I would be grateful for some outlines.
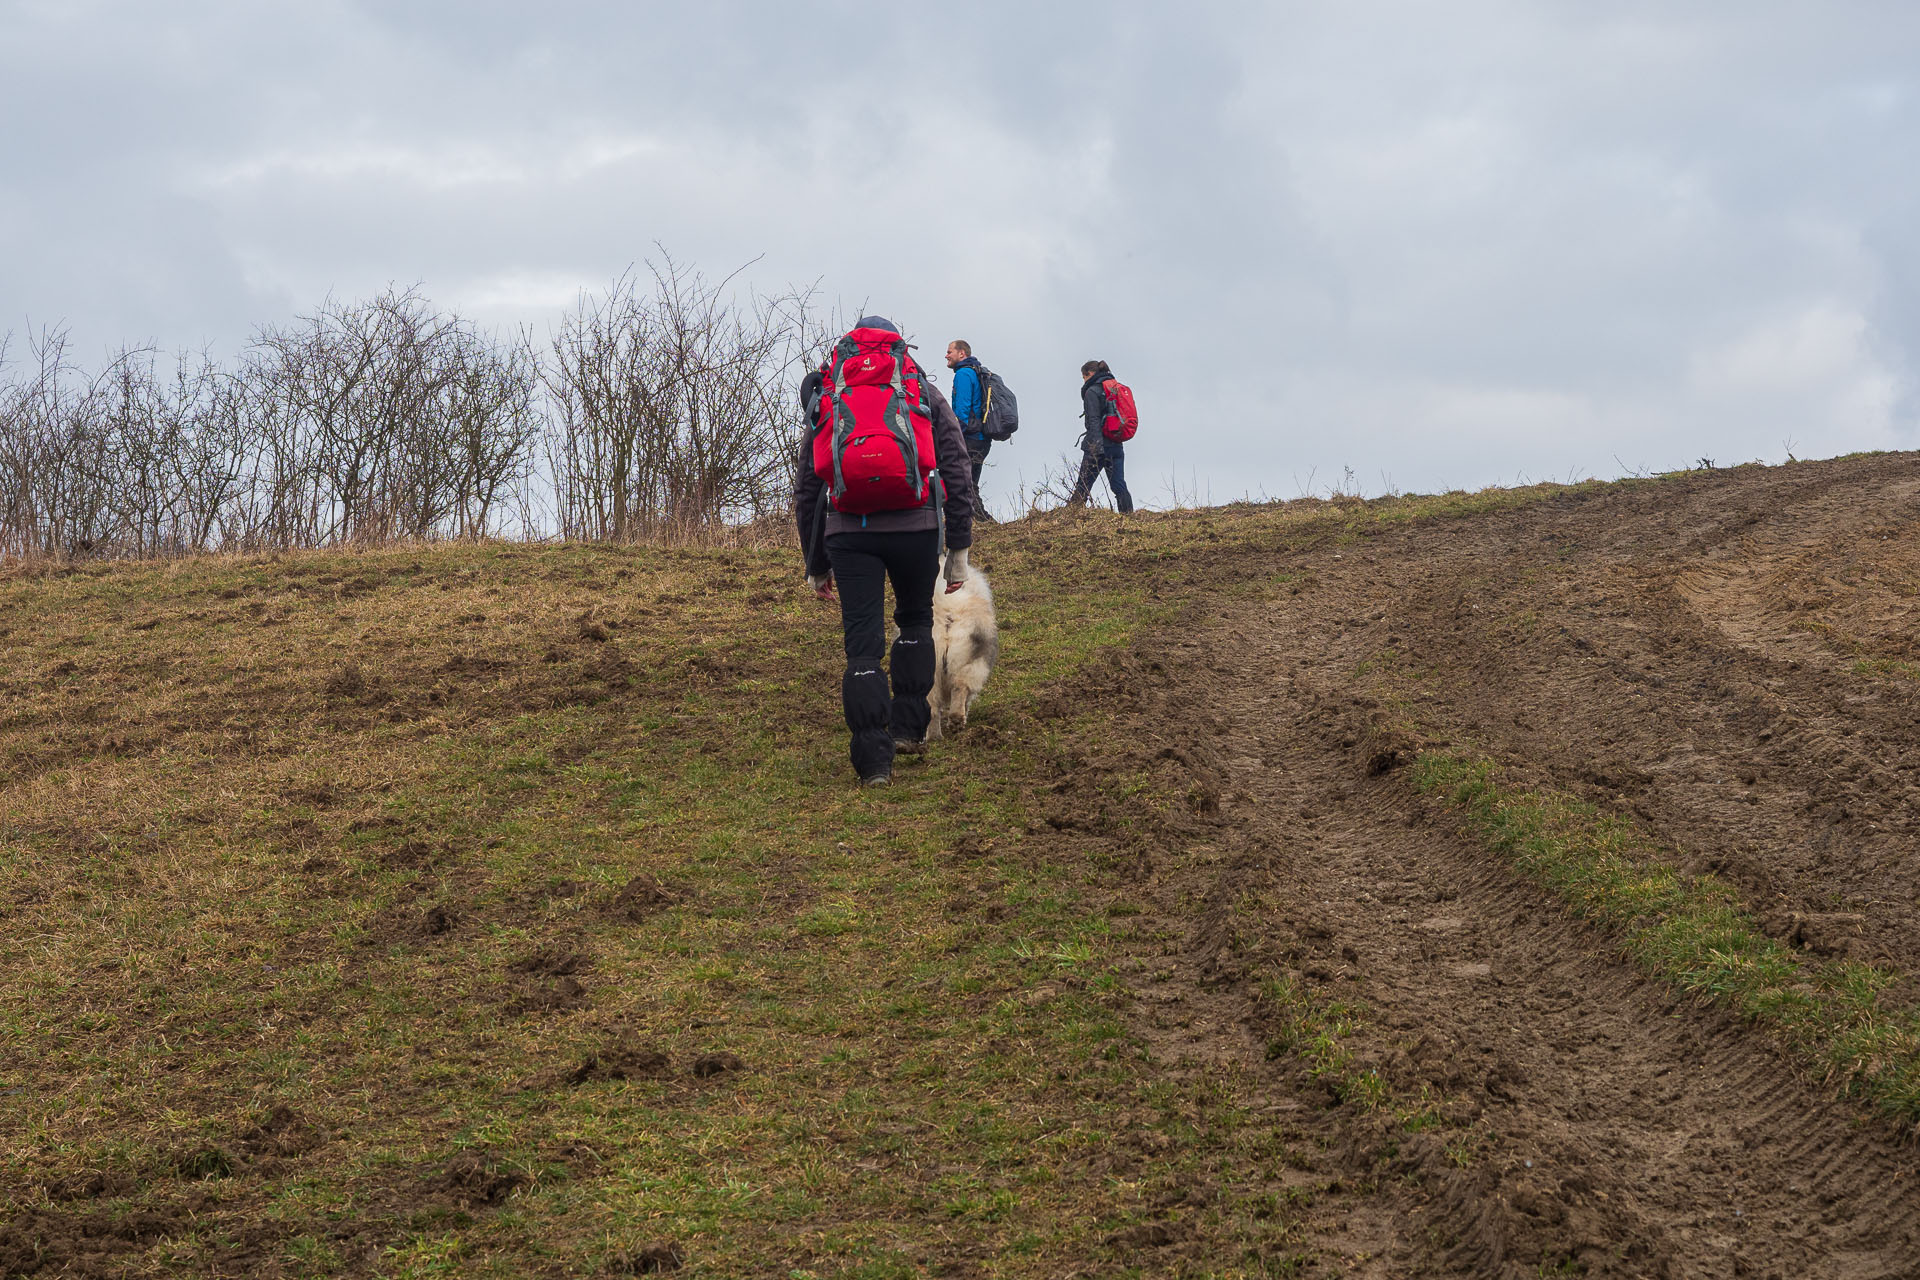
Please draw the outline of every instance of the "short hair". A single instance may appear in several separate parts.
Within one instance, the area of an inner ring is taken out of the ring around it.
[[[949,347],[958,347],[967,357],[972,355],[970,343],[965,340],[960,339],[956,339],[949,343]]]
[[[1085,362],[1081,367],[1081,372],[1083,376],[1097,372],[1110,373],[1110,369],[1106,361],[1096,359]]]

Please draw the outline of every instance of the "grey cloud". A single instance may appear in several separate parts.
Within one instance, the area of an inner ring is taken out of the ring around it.
[[[1920,352],[1913,149],[1920,14],[1903,5],[1463,3],[1195,4],[1174,21],[1160,5],[805,6],[438,3],[262,6],[0,3],[0,111],[35,124],[9,133],[0,179],[0,228],[38,249],[0,268],[0,327],[66,317],[84,343],[228,344],[321,298],[414,282],[497,323],[547,323],[569,290],[599,285],[659,244],[715,273],[761,256],[745,278],[763,289],[819,279],[829,295],[883,307],[929,342],[967,335],[1035,413],[991,471],[1001,497],[1072,441],[1077,363],[1099,354],[1135,384],[1148,418],[1129,460],[1140,487],[1291,494],[1306,476],[1425,488],[1718,458],[1914,444],[1914,372]]]

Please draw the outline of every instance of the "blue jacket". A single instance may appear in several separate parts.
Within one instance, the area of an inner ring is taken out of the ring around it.
[[[969,355],[954,370],[952,405],[955,415],[962,424],[964,433],[970,438],[983,438],[984,431],[983,424],[979,419],[983,406],[980,380],[977,372],[981,362]]]

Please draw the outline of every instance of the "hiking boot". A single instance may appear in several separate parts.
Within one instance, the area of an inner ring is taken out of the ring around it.
[[[928,744],[924,739],[918,740],[913,740],[896,737],[894,741],[895,752],[899,755],[918,755],[924,753],[927,749]]]
[[[862,787],[879,787],[891,785],[891,772],[879,772],[862,778]]]

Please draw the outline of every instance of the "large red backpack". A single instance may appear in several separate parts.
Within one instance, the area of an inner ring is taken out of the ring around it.
[[[1102,382],[1102,388],[1107,398],[1107,412],[1102,425],[1103,434],[1111,440],[1123,443],[1133,438],[1138,428],[1138,416],[1132,392],[1127,386],[1109,377]]]
[[[922,375],[899,334],[879,328],[855,328],[836,343],[823,370],[823,388],[815,424],[811,461],[816,475],[827,485],[829,501],[837,512],[860,515],[922,506],[928,499],[930,476],[936,465],[930,409],[923,403]]]

